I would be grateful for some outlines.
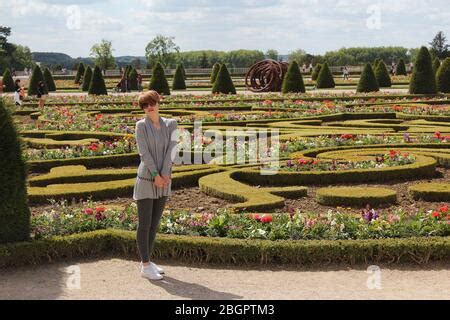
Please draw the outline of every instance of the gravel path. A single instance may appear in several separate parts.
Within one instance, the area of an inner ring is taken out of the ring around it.
[[[0,275],[0,299],[169,299],[230,300],[238,299],[284,299],[288,300],[307,299],[444,299],[450,299],[450,265],[441,263],[424,266],[381,267],[381,273],[367,273],[367,266],[353,268],[337,267],[306,269],[291,267],[256,267],[245,269],[228,266],[215,267],[194,265],[190,266],[160,262],[160,266],[166,270],[166,278],[162,281],[152,282],[139,277],[136,262],[118,259],[108,259],[99,261],[82,261],[70,263],[60,263],[43,266],[1,270]],[[80,270],[80,288],[77,288],[77,280],[73,281],[73,271]],[[367,281],[377,279],[381,282],[369,281],[375,289],[369,289]],[[376,283],[380,283],[381,289],[376,289]]]

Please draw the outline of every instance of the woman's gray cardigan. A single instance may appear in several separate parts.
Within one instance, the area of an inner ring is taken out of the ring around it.
[[[175,119],[168,119],[160,116],[161,131],[159,135],[148,116],[136,123],[135,133],[137,146],[141,161],[138,169],[136,182],[134,187],[133,200],[150,199],[156,199],[165,196],[170,196],[171,192],[171,182],[165,188],[157,188],[154,184],[151,172],[156,171],[165,176],[171,176],[172,170],[172,166],[175,155],[177,142],[177,123]],[[162,154],[157,150],[165,150]]]

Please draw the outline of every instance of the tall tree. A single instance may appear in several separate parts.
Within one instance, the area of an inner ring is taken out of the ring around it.
[[[179,46],[176,45],[174,41],[175,37],[166,37],[162,35],[158,35],[148,43],[145,49],[145,54],[148,64],[153,67],[158,62],[162,63],[163,67],[167,67],[174,63],[180,50]]]
[[[113,42],[102,39],[101,43],[93,45],[91,49],[91,56],[93,57],[95,64],[101,68],[103,70],[112,69],[116,67],[116,64],[115,59],[112,54],[113,50],[112,47],[112,43]]]
[[[269,59],[278,60],[279,56],[279,54],[277,50],[273,49],[268,49],[265,55],[267,59]]]
[[[446,37],[442,31],[439,31],[437,35],[434,38],[432,42],[430,42],[431,48],[431,53],[432,53],[442,60],[449,56],[449,47],[450,47],[447,43]]]

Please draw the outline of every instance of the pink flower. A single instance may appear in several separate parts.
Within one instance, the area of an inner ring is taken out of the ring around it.
[[[92,210],[94,209],[88,208],[84,210],[85,214],[90,215],[91,215],[95,212]]]

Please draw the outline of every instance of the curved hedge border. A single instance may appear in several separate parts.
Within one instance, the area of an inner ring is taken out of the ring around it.
[[[380,182],[402,179],[415,179],[423,177],[433,177],[435,174],[437,162],[434,158],[422,156],[417,156],[415,163],[407,165],[392,167],[386,167],[374,169],[361,169],[341,171],[296,172],[289,172],[279,171],[277,175],[273,176],[268,176],[260,175],[260,171],[250,170],[242,170],[233,172],[231,178],[253,184],[264,185],[326,185],[343,183]]]
[[[408,189],[409,192],[416,201],[421,199],[426,201],[435,202],[439,202],[450,201],[450,183],[425,183],[423,184],[419,184],[411,186]]]
[[[132,193],[136,178],[136,170],[134,169],[134,174],[128,171],[124,171],[123,175],[121,180],[106,180],[115,178],[120,172],[116,174],[110,170],[106,170],[102,175],[101,170],[91,173],[87,171],[85,176],[80,172],[72,176],[67,178],[72,180],[72,183],[52,184],[45,187],[30,187],[28,190],[28,197],[30,204],[39,204],[48,203],[48,199],[65,199],[70,200],[74,198],[79,199],[85,199],[89,196],[94,200],[110,199],[123,196],[128,196]],[[172,180],[172,187],[175,188],[197,185],[198,179],[203,176],[213,174],[224,170],[217,167],[209,169],[174,173]],[[133,178],[124,179],[126,176],[131,176],[132,174]],[[60,180],[67,181],[62,176]],[[75,181],[86,181],[76,183]]]
[[[284,207],[284,197],[289,198],[297,198],[307,196],[307,188],[298,186],[292,187],[266,188],[260,188],[252,187],[237,181],[230,176],[235,172],[232,170],[205,176],[199,179],[199,186],[201,191],[209,195],[240,203],[232,205],[235,209],[243,211],[264,211]]]
[[[194,237],[158,234],[152,259],[170,259],[190,263],[231,264],[240,265],[271,264],[293,264],[297,265],[322,264],[347,264],[352,265],[360,263],[411,263],[423,264],[435,261],[448,261],[450,257],[450,237],[359,240],[341,240],[337,241],[321,240],[280,241],[198,237]],[[130,258],[136,261],[138,256],[134,231],[109,230],[102,230],[87,233],[36,241],[0,245],[0,268],[42,264],[71,259],[101,257],[113,255],[119,257]]]
[[[318,189],[316,194],[318,203],[330,206],[354,206],[363,207],[368,204],[372,206],[395,203],[397,200],[397,194],[394,190],[383,188],[349,187],[334,187],[329,188]]]

